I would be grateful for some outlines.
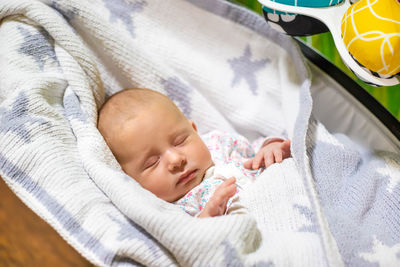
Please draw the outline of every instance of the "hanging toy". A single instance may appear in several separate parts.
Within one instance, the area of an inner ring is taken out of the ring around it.
[[[388,78],[400,73],[400,3],[396,0],[361,0],[349,7],[343,17],[341,24],[341,32],[343,40],[350,54],[362,65],[371,71],[371,73],[379,77]]]
[[[274,28],[293,36],[309,35],[329,31],[331,32],[335,45],[345,64],[363,81],[370,84],[380,86],[392,86],[400,83],[400,31],[400,0],[282,0],[258,0],[263,6],[263,11],[267,21]]]

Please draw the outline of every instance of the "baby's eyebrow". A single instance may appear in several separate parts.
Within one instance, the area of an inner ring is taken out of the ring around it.
[[[186,133],[187,129],[183,128],[176,128],[178,129],[174,129],[170,134],[170,138],[172,139],[175,139],[180,136]]]

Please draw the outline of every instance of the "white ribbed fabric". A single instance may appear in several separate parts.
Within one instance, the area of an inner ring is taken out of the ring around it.
[[[317,191],[319,187],[312,184],[311,167],[305,147],[313,147],[307,132],[311,106],[307,69],[297,49],[289,39],[271,30],[259,16],[229,3],[210,0],[197,1],[117,0],[68,1],[2,0],[0,6],[0,175],[17,195],[33,210],[44,219],[69,243],[87,259],[99,266],[123,265],[176,266],[274,265],[305,266],[342,265],[342,254],[338,247]],[[187,117],[195,120],[201,133],[214,129],[238,132],[250,139],[265,136],[288,135],[292,140],[293,158],[266,171],[247,197],[250,214],[244,214],[204,219],[190,217],[174,205],[160,200],[124,174],[96,128],[98,110],[106,97],[126,87],[145,87],[157,90],[167,95],[180,107]]]
[[[287,50],[268,40],[270,33],[256,34],[254,25],[243,26],[231,20],[236,14],[253,19],[258,17],[241,9],[217,2],[216,10],[230,10],[232,18],[219,15],[185,1],[21,1],[2,1],[0,11],[2,22],[0,29],[1,59],[1,104],[2,120],[0,140],[1,176],[24,202],[56,229],[78,251],[96,265],[139,264],[156,266],[175,265],[222,265],[230,263],[258,262],[249,255],[262,254],[258,249],[258,231],[255,220],[249,215],[219,217],[202,220],[188,216],[173,205],[156,198],[123,173],[96,128],[97,112],[105,97],[126,87],[146,87],[161,91],[171,97],[187,116],[195,120],[202,132],[215,128],[252,134],[253,138],[263,135],[281,135],[286,126],[280,111],[281,86],[290,76],[297,77],[296,70],[282,71],[291,60],[290,53],[300,58],[289,40],[285,40]],[[245,68],[253,68],[253,73],[247,73]]]

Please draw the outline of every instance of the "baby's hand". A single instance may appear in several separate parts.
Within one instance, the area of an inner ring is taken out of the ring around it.
[[[248,169],[258,169],[261,167],[268,167],[274,163],[279,163],[283,160],[291,156],[290,147],[290,140],[286,140],[284,141],[276,141],[269,143],[261,148],[257,153],[254,158],[250,159],[244,163],[244,167]]]
[[[201,212],[197,217],[201,218],[208,217],[220,216],[224,214],[226,210],[226,206],[228,201],[236,192],[236,183],[235,185],[236,179],[233,177],[231,177],[220,185],[219,185],[210,199],[206,204],[204,208]]]

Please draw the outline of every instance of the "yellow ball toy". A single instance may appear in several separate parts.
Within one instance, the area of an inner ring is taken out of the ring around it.
[[[385,78],[400,73],[400,4],[399,0],[360,0],[352,5],[347,11],[342,19],[341,29],[342,37],[351,55],[363,66]]]

